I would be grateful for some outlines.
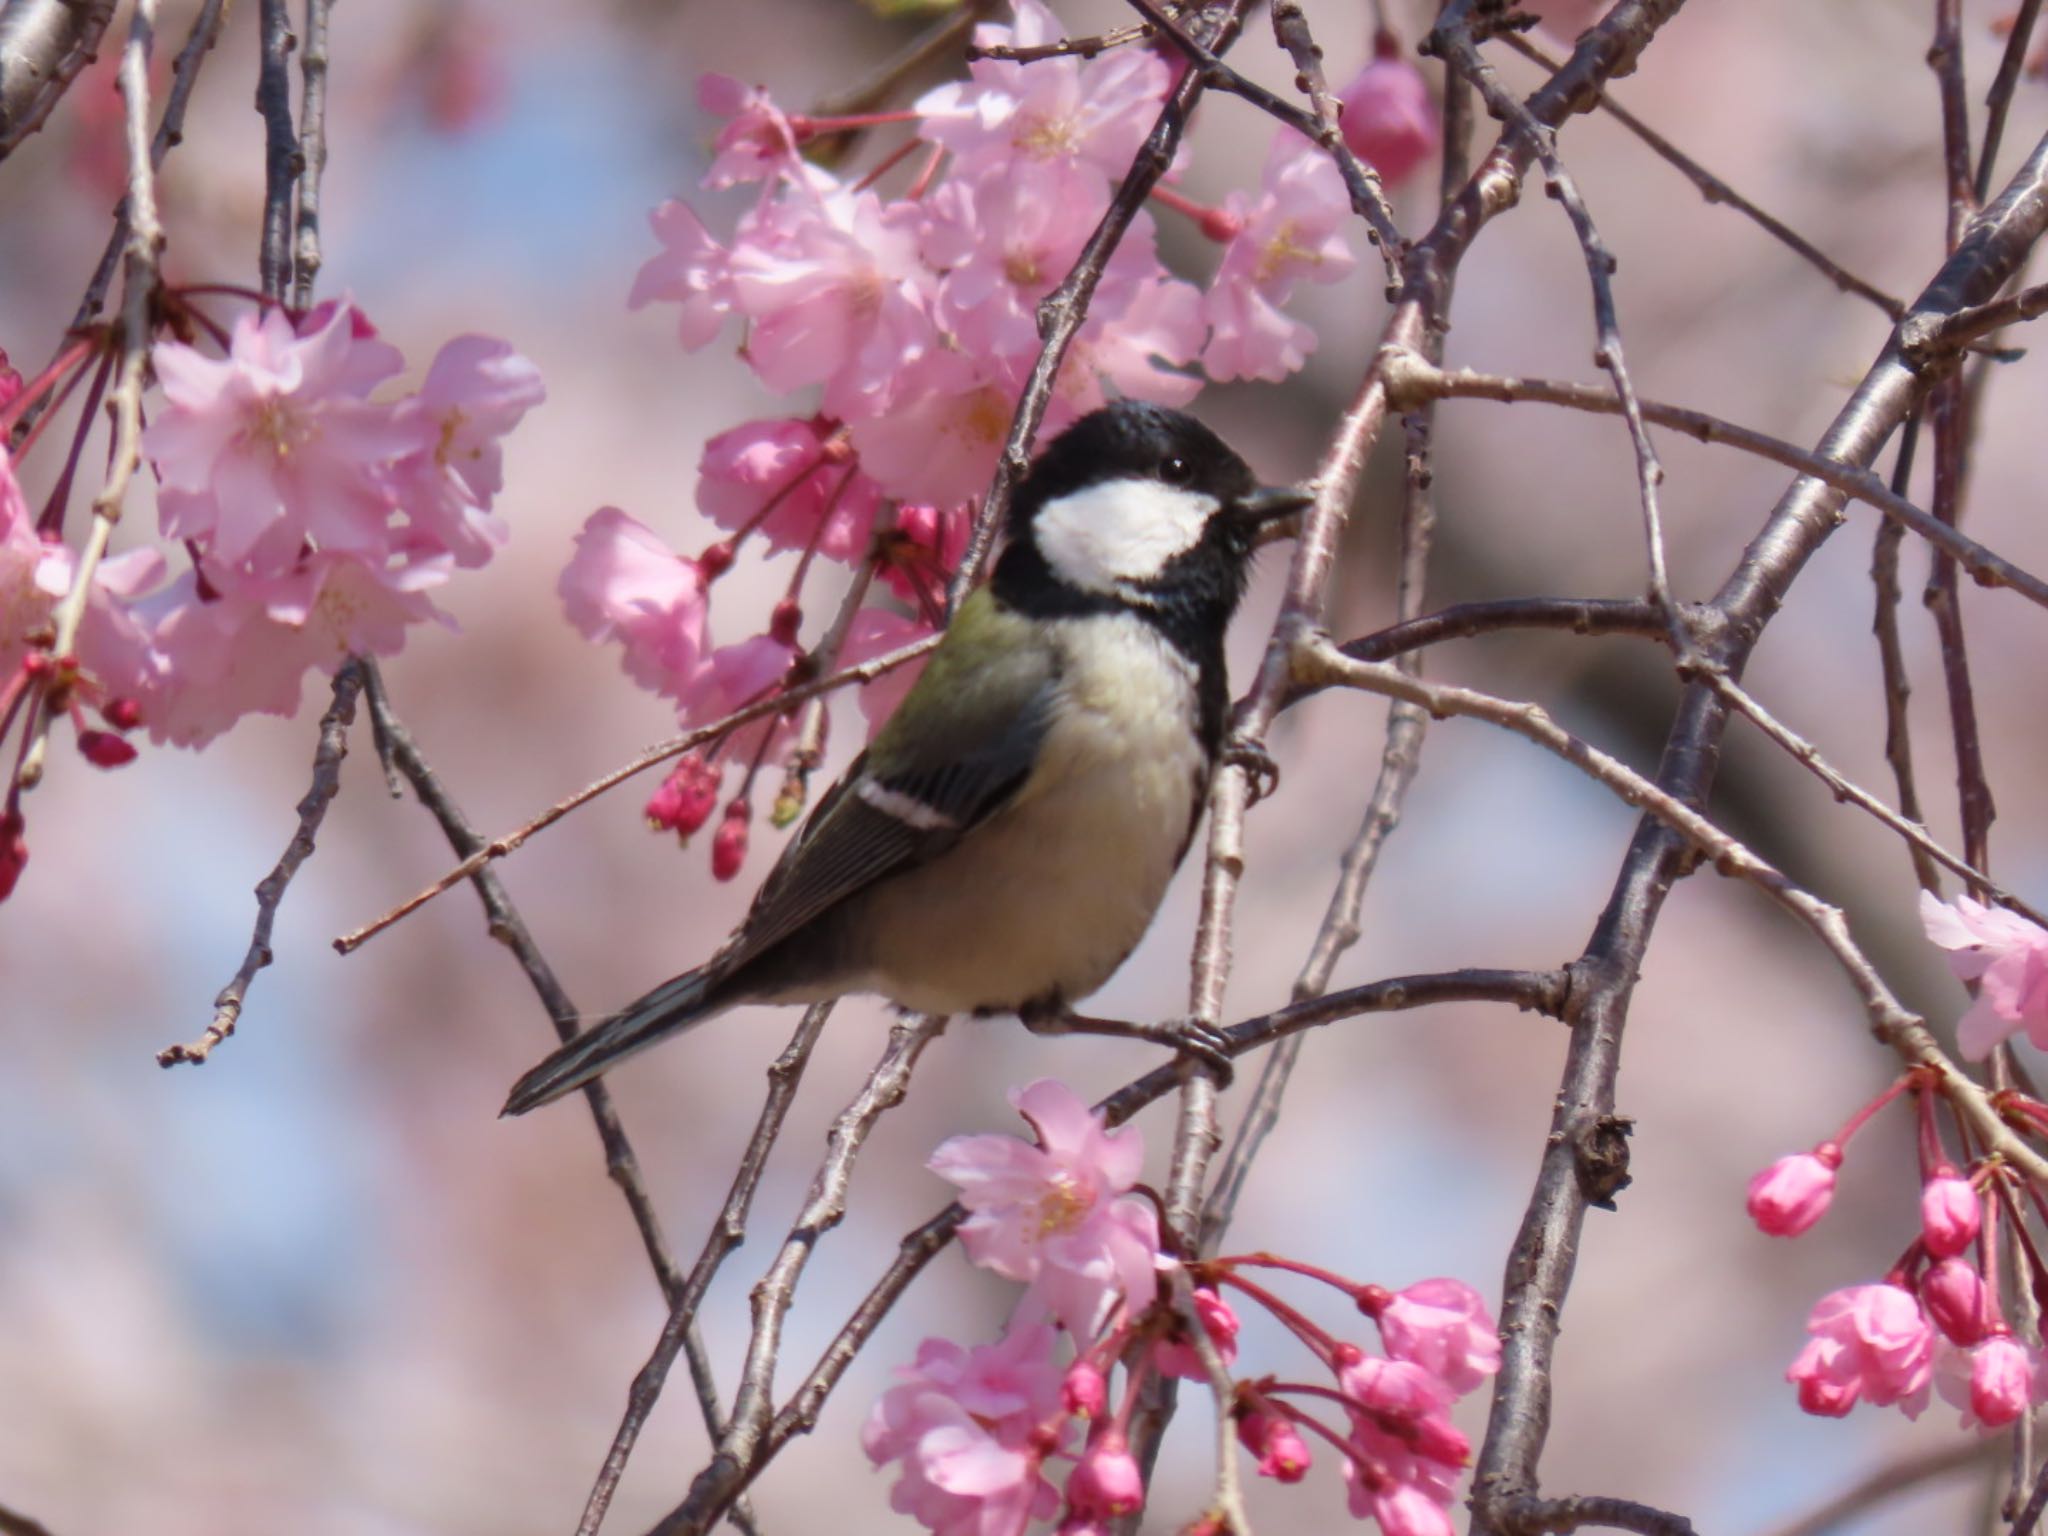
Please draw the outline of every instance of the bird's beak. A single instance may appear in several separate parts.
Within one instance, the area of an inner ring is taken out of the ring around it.
[[[1310,507],[1314,500],[1314,493],[1294,486],[1271,486],[1259,488],[1234,502],[1229,509],[1231,519],[1247,530],[1258,530]]]

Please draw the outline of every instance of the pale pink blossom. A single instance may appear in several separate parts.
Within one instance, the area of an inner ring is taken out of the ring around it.
[[[656,300],[679,303],[678,337],[685,350],[695,351],[715,340],[734,304],[729,251],[712,235],[692,208],[679,200],[670,199],[650,212],[650,224],[663,249],[644,263],[638,271],[628,299],[628,308],[637,310]]]
[[[1062,55],[1026,63],[976,58],[969,66],[969,80],[940,86],[916,101],[923,137],[952,150],[964,175],[1034,163],[1072,181],[1076,197],[1121,179],[1155,120],[1170,83],[1168,65],[1149,49],[1112,49],[1089,61]],[[1035,46],[1061,38],[1061,24],[1039,0],[1015,0],[1013,26],[981,25],[974,34],[979,45]]]
[[[1161,276],[1138,283],[1116,308],[1093,309],[1072,344],[1057,381],[1058,400],[1073,417],[1085,414],[1117,399],[1133,399],[1177,407],[1187,405],[1201,389],[1204,380],[1191,367],[1202,353],[1209,326],[1202,292],[1189,283]]]
[[[420,392],[399,402],[395,412],[401,426],[418,428],[423,444],[391,466],[392,483],[401,509],[415,528],[450,552],[459,566],[481,566],[507,539],[506,527],[490,508],[503,483],[501,438],[515,428],[527,411],[545,399],[545,389],[535,366],[500,339],[466,334],[445,342],[432,362]]]
[[[1832,1199],[1840,1157],[1839,1151],[1824,1147],[1812,1152],[1784,1156],[1753,1176],[1748,1187],[1747,1210],[1758,1227],[1768,1235],[1796,1236],[1811,1228],[1826,1211]]]
[[[750,321],[744,355],[761,379],[778,393],[823,384],[823,408],[841,418],[873,415],[894,406],[901,377],[938,339],[929,307],[933,276],[919,258],[917,229],[922,213],[915,203],[885,205],[874,192],[837,191],[787,202],[737,238],[729,260],[735,307]]]
[[[1240,1321],[1234,1310],[1214,1289],[1203,1287],[1193,1291],[1194,1309],[1226,1369],[1235,1361]],[[1185,1337],[1186,1321],[1176,1313],[1174,1336],[1162,1340],[1153,1347],[1153,1364],[1162,1374],[1205,1383],[1208,1379],[1194,1343]]]
[[[899,1461],[900,1474],[891,1491],[891,1507],[943,1536],[1011,1536],[1031,1520],[1051,1517],[1058,1507],[1058,1493],[1040,1472],[1047,1446],[1033,1435],[1058,1415],[1060,1372],[1052,1361],[1053,1331],[1042,1325],[1014,1326],[999,1343],[969,1350],[944,1339],[928,1338],[920,1345],[914,1365],[898,1369],[899,1384],[885,1391],[862,1429],[862,1447],[877,1466]]]
[[[1031,1287],[1031,1293],[1077,1338],[1090,1338],[1119,1297],[1133,1315],[1150,1306],[1156,1293],[1157,1216],[1150,1202],[1126,1194],[1142,1174],[1143,1140],[1135,1127],[1112,1131],[1072,1090],[1054,1080],[1041,1080],[1010,1094],[1011,1102],[1036,1131],[1036,1145],[1007,1135],[953,1137],[938,1147],[927,1166],[958,1187],[969,1214],[959,1233],[971,1261]]]
[[[1981,1225],[1981,1209],[1978,1197],[1969,1181],[1959,1176],[1952,1167],[1942,1166],[1923,1186],[1920,1199],[1923,1241],[1929,1253],[1937,1259],[1945,1259],[1961,1253],[1975,1241]]]
[[[707,595],[701,566],[674,554],[653,531],[613,506],[593,513],[575,539],[575,553],[559,577],[557,588],[569,620],[587,639],[621,643],[623,669],[637,682],[665,696],[678,697],[692,683],[708,646]]]
[[[1929,941],[1948,951],[1951,970],[1958,979],[1980,983],[1975,1001],[1958,1023],[1958,1047],[1967,1060],[1984,1060],[1994,1046],[2024,1029],[2033,1045],[2048,1049],[2048,930],[2006,909],[1982,904],[1960,893],[1953,904],[1945,904],[1923,890],[1918,910]]]
[[[784,682],[799,653],[794,645],[768,633],[712,650],[699,664],[678,696],[678,716],[686,726],[709,724],[767,696]],[[779,734],[787,717],[773,714],[734,731],[728,750],[741,758],[752,758],[765,734]]]
[[[100,561],[87,597],[75,648],[87,701],[96,703],[139,695],[153,671],[147,626],[132,610],[136,599],[162,581],[166,565],[158,552],[146,546]],[[73,586],[77,554],[66,545],[42,539],[12,474],[4,448],[0,448],[0,692],[16,677],[29,653],[28,635],[51,625],[57,606]]]
[[[1375,46],[1376,55],[1340,94],[1340,129],[1347,145],[1362,160],[1373,167],[1387,186],[1396,186],[1436,151],[1440,138],[1440,115],[1417,68],[1399,54],[1398,44],[1383,34]]]
[[[708,114],[729,120],[714,139],[712,162],[701,181],[708,188],[721,188],[803,171],[798,154],[798,137],[787,115],[774,103],[765,88],[749,86],[731,76],[708,72],[698,78],[697,103]]]
[[[142,605],[149,622],[156,673],[145,696],[145,717],[153,740],[189,747],[203,746],[249,713],[294,714],[299,706],[307,663],[291,629],[272,618],[263,602],[238,590],[201,594],[196,571],[188,570]]]
[[[1375,1486],[1359,1474],[1355,1463],[1347,1462],[1345,1471],[1350,1489],[1350,1509],[1355,1516],[1374,1519],[1380,1526],[1384,1536],[1452,1536],[1454,1526],[1443,1505],[1426,1490],[1407,1483],[1388,1479]]]
[[[774,550],[813,547],[828,558],[853,563],[865,552],[880,499],[877,487],[863,472],[844,441],[832,441],[815,420],[791,418],[750,421],[709,439],[700,459],[696,496],[698,508],[729,532],[754,527]]]
[[[1111,1425],[1091,1440],[1067,1480],[1066,1495],[1070,1515],[1085,1520],[1114,1520],[1143,1508],[1145,1493],[1143,1474],[1123,1432]]]
[[[1930,1319],[1946,1338],[1960,1345],[1973,1345],[1985,1337],[1993,1323],[1988,1290],[1976,1267],[1960,1257],[1946,1259],[1929,1267],[1920,1282],[1923,1305]]]
[[[1281,129],[1268,155],[1257,199],[1233,192],[1224,206],[1238,226],[1203,302],[1212,333],[1201,360],[1211,379],[1250,377],[1276,381],[1301,367],[1316,345],[1313,331],[1280,311],[1301,278],[1328,284],[1348,274],[1354,259],[1341,232],[1352,214],[1340,174],[1321,149],[1291,130]]]
[[[358,322],[353,306],[338,304],[309,313],[298,331],[280,308],[242,314],[234,324],[227,357],[216,359],[174,340],[157,343],[151,357],[165,400],[144,434],[143,445],[164,487],[159,509],[165,535],[198,543],[216,564],[273,575],[290,568],[309,538],[323,549],[352,551],[374,561],[388,549],[392,495],[382,471],[390,462],[429,443],[427,426],[367,400],[368,390],[403,367],[400,355]]]
[[[1437,1498],[1448,1500],[1460,1472],[1470,1459],[1470,1443],[1445,1414],[1456,1394],[1446,1381],[1412,1361],[1383,1359],[1344,1346],[1337,1356],[1339,1389],[1361,1407],[1352,1410],[1351,1443],[1357,1453],[1398,1478],[1424,1486]]]
[[[931,352],[899,376],[898,403],[884,416],[849,421],[848,429],[866,470],[887,495],[907,501],[951,506],[985,492],[1007,434],[1023,375],[995,359],[972,359],[949,349]]]
[[[1800,1406],[1811,1414],[1844,1416],[1860,1398],[1879,1406],[1897,1405],[1914,1419],[1926,1405],[1931,1374],[1934,1335],[1914,1296],[1897,1285],[1882,1283],[1843,1288],[1820,1299],[1806,1323],[1812,1336],[1786,1372],[1787,1380],[1797,1385]]]
[[[1008,164],[974,179],[951,178],[930,198],[920,247],[927,262],[946,274],[938,289],[937,315],[963,348],[973,353],[1035,355],[1040,342],[1035,307],[1068,274],[1109,201],[1106,184],[1096,197],[1075,198],[1068,183],[1039,164]]]
[[[1501,1348],[1498,1329],[1482,1298],[1472,1287],[1454,1278],[1442,1277],[1421,1280],[1392,1295],[1376,1315],[1386,1351],[1395,1359],[1413,1362],[1442,1380],[1457,1394],[1469,1392],[1500,1368]]]

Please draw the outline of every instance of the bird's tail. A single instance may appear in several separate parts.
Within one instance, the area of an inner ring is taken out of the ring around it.
[[[502,1117],[522,1114],[582,1087],[627,1056],[667,1036],[695,1024],[730,1005],[732,998],[714,995],[716,983],[726,978],[722,970],[708,965],[676,977],[569,1041],[517,1080],[501,1112]]]

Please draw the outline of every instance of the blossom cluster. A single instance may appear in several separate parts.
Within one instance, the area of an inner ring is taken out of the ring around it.
[[[141,452],[156,481],[161,546],[148,542],[101,561],[89,572],[75,645],[54,656],[56,612],[78,581],[80,556],[63,540],[69,467],[40,515],[32,514],[5,454],[0,452],[0,738],[18,725],[26,743],[44,712],[69,715],[87,760],[112,767],[136,755],[121,733],[145,726],[154,740],[201,747],[250,712],[294,713],[308,671],[335,672],[351,654],[394,654],[413,624],[444,618],[429,595],[457,568],[483,565],[508,536],[492,505],[503,484],[501,440],[545,393],[536,368],[503,341],[468,334],[443,345],[415,393],[382,395],[406,363],[352,302],[330,302],[303,314],[259,304],[223,328],[175,290],[165,302],[183,334],[211,333],[219,354],[172,335],[156,341],[149,358],[161,398],[148,401]],[[94,368],[105,337],[78,342],[43,378],[0,403],[0,429],[33,402]],[[18,769],[0,817],[0,897],[8,893],[26,858]],[[183,551],[185,567],[173,576],[166,549]],[[91,421],[88,411],[73,446],[72,468]],[[85,710],[96,710],[109,730],[87,726]]]
[[[1183,1262],[1162,1249],[1156,1209],[1139,1191],[1145,1149],[1136,1128],[1113,1130],[1065,1085],[1044,1079],[1010,1095],[1035,1137],[959,1136],[940,1145],[928,1165],[957,1187],[967,1214],[958,1234],[970,1261],[1025,1286],[1001,1340],[976,1347],[928,1337],[869,1415],[862,1444],[876,1465],[897,1465],[890,1504],[942,1536],[1020,1533],[1033,1521],[1059,1518],[1059,1536],[1092,1536],[1145,1505],[1145,1478],[1130,1443],[1131,1416],[1149,1381],[1161,1376],[1211,1383],[1194,1330],[1198,1326],[1226,1377],[1237,1360],[1240,1319],[1227,1294],[1265,1306],[1310,1352],[1320,1380],[1239,1377],[1228,1388],[1239,1440],[1268,1478],[1299,1483],[1313,1464],[1310,1436],[1325,1440],[1340,1456],[1352,1514],[1376,1521],[1387,1536],[1449,1536],[1449,1507],[1471,1450],[1447,1410],[1499,1368],[1499,1334],[1480,1296],[1457,1279],[1429,1279],[1395,1292],[1265,1253]],[[1291,1272],[1331,1286],[1376,1323],[1383,1351],[1376,1354],[1329,1332],[1264,1284],[1263,1271]],[[1216,1530],[1219,1516],[1210,1511],[1188,1529]],[[1189,1294],[1192,1317],[1175,1305],[1176,1282]]]
[[[830,119],[785,112],[766,91],[714,74],[700,84],[700,104],[722,122],[702,185],[712,193],[751,188],[751,203],[724,236],[684,200],[664,202],[651,216],[660,249],[638,272],[628,303],[674,305],[679,342],[696,352],[738,326],[741,357],[771,391],[803,398],[786,413],[733,426],[704,447],[695,504],[724,534],[694,557],[675,553],[652,528],[611,506],[587,520],[559,584],[567,617],[589,639],[619,644],[626,673],[675,705],[684,728],[704,728],[835,667],[869,661],[930,633],[1040,345],[1037,307],[1072,270],[1157,118],[1181,64],[1171,51],[1125,45],[1089,57],[975,58],[966,79],[932,89],[906,110]],[[1323,149],[1283,127],[1275,136],[1257,186],[1205,208],[1165,185],[1153,197],[1221,248],[1205,285],[1168,270],[1152,213],[1141,208],[1107,263],[1051,393],[1043,428],[1049,432],[1116,397],[1184,406],[1208,379],[1280,379],[1300,368],[1317,344],[1313,329],[1286,309],[1300,285],[1341,279],[1355,260],[1342,228],[1352,215],[1340,173]],[[793,711],[776,712],[686,758],[645,806],[650,822],[687,838],[713,816],[728,767],[743,774],[713,841],[713,871],[727,878],[741,867],[756,775],[772,753],[790,747],[792,767],[776,803],[778,824],[796,815],[826,721],[818,704],[800,743]],[[1386,38],[1345,97],[1344,130],[1390,184],[1409,174],[1436,146],[1435,117],[1419,73]],[[749,540],[768,553],[797,552],[796,572],[764,631],[720,646],[710,635],[711,590]],[[803,587],[817,560],[856,567],[852,619],[803,646]],[[805,146],[825,134],[902,128],[906,135],[866,175],[841,177],[806,158]],[[977,46],[1039,48],[1062,34],[1041,0],[1015,0],[1013,25],[981,25]],[[864,690],[869,722],[882,720],[914,675],[907,669]],[[880,188],[908,160],[899,194]]]

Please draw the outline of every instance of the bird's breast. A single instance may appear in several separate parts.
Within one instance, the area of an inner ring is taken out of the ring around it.
[[[1031,773],[1009,804],[938,860],[876,891],[874,986],[906,1007],[937,1012],[1008,1008],[1053,995],[1072,1002],[1105,983],[1144,934],[1187,845],[1211,765],[1197,734],[1196,668],[1150,625],[1134,615],[1118,614],[1055,621],[1048,637],[1058,653],[1061,697]]]

